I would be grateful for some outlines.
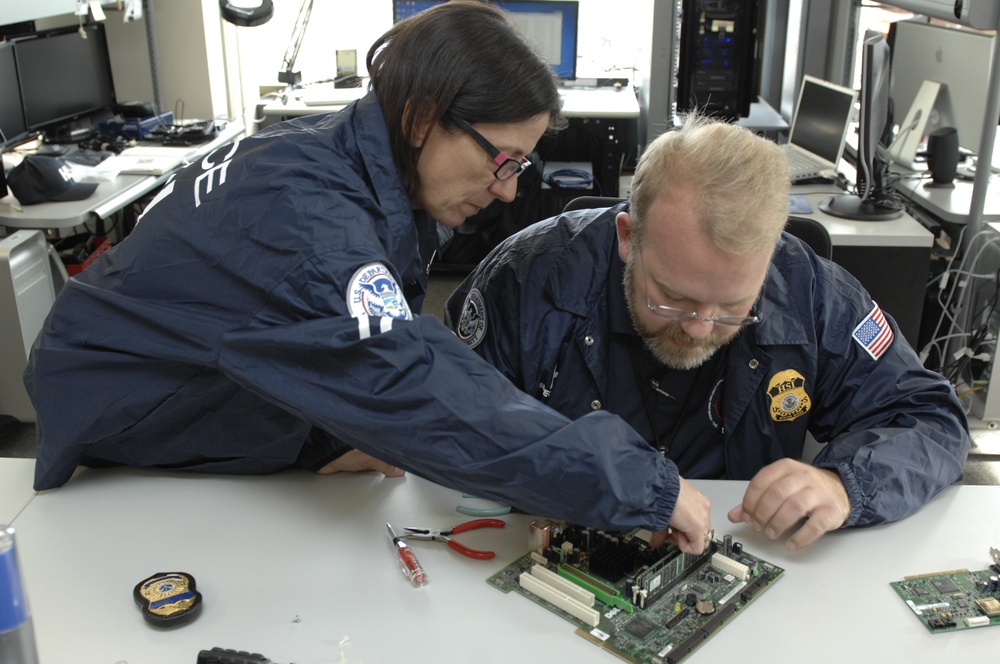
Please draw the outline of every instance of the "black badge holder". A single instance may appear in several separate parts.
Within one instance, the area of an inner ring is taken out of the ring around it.
[[[152,625],[165,628],[175,627],[187,623],[200,613],[202,602],[202,595],[197,591],[194,577],[183,572],[156,573],[136,585],[133,592],[134,601],[140,606],[145,620]]]

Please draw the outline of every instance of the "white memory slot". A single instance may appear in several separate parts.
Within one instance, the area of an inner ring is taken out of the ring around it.
[[[720,553],[715,553],[712,558],[712,565],[718,569],[731,574],[740,580],[744,581],[748,579],[750,575],[750,571],[747,566]]]
[[[519,576],[519,583],[522,587],[587,624],[595,628],[600,622],[599,612],[579,602],[566,594],[542,581],[529,573],[525,572]]]
[[[531,574],[547,584],[563,592],[586,606],[593,607],[595,600],[595,595],[591,592],[584,589],[546,568],[539,565],[534,565],[531,569]]]

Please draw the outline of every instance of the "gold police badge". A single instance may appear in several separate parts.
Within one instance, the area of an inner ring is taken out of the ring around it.
[[[771,399],[770,412],[772,419],[777,422],[793,421],[810,410],[811,404],[811,399],[804,389],[805,378],[798,372],[790,369],[779,372],[771,378],[768,389],[768,393]]]

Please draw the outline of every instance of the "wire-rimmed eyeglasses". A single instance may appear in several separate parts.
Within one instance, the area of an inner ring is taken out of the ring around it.
[[[497,166],[492,173],[497,180],[504,181],[517,176],[532,164],[527,158],[519,160],[513,158],[498,149],[467,122],[459,118],[452,116],[452,120],[484,149]]]
[[[656,316],[674,322],[683,322],[693,320],[734,327],[741,327],[761,322],[763,314],[741,316],[719,315],[704,318],[695,311],[689,311],[664,305],[654,304],[649,297],[648,280],[642,261],[642,250],[641,245],[638,249],[640,264],[643,277],[647,308]]]

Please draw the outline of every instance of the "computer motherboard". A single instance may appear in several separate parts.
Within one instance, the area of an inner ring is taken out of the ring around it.
[[[675,664],[684,660],[783,574],[783,569],[752,555],[728,535],[719,540],[712,536],[706,551],[701,556],[684,553],[670,542],[653,550],[638,530],[625,533],[604,532],[551,521],[536,521],[531,524],[528,553],[489,578],[487,582],[506,593],[514,591],[543,606],[577,626],[577,634],[626,661],[641,664]]]
[[[990,554],[994,562],[988,569],[971,572],[967,569],[908,576],[901,581],[891,582],[891,586],[932,634],[1000,624],[1000,550],[991,547]]]

